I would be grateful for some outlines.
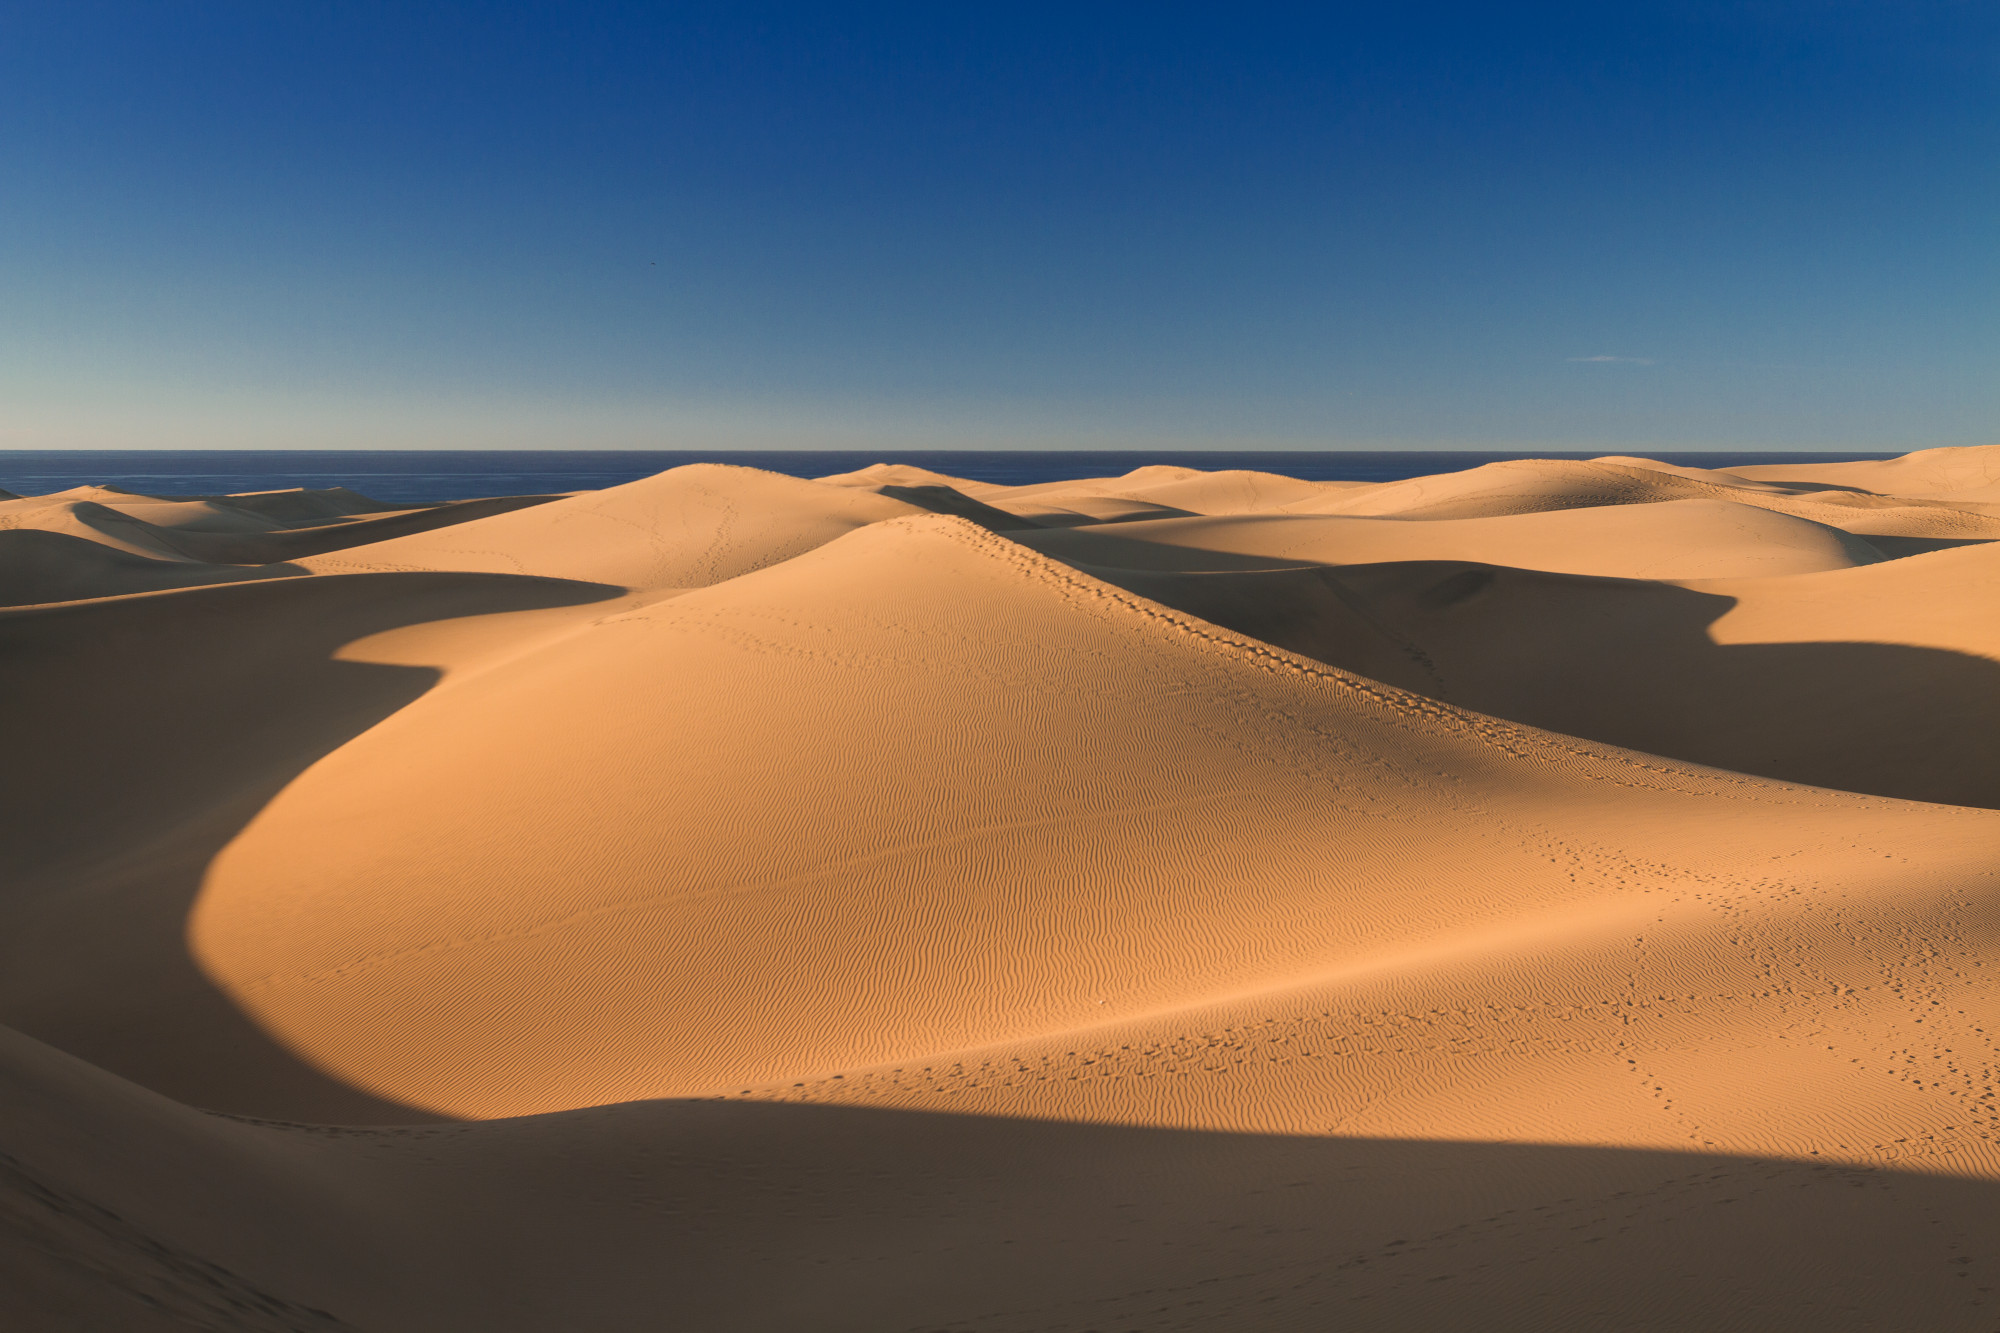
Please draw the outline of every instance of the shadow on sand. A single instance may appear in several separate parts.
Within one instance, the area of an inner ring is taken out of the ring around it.
[[[0,612],[0,697],[9,700],[8,763],[0,766],[0,839],[10,870],[0,901],[0,1021],[146,1086],[186,1101],[286,1118],[393,1122],[427,1117],[331,1081],[279,1049],[203,978],[188,956],[184,926],[209,862],[263,806],[310,764],[426,693],[440,678],[437,670],[336,660],[337,650],[370,634],[441,619],[582,604],[617,596],[622,588],[488,573],[386,573],[240,582],[141,596]],[[146,995],[173,1012],[132,1019],[131,995]],[[165,1029],[188,1038],[163,1051],[146,1035]],[[131,978],[131,987],[106,985],[109,977]]]
[[[1950,650],[1855,642],[1717,644],[1710,630],[1735,599],[1658,582],[1568,575],[1451,561],[1421,561],[1320,568],[1168,573],[1085,566],[1089,573],[1204,619],[1343,669],[1473,710],[1561,733],[1733,771],[1858,793],[2000,809],[2000,663]]]
[[[930,1331],[934,1333],[1282,1333],[1287,1330],[1647,1330],[1988,1333],[2000,1324],[2000,1189],[1965,1178],[1803,1161],[1638,1149],[1257,1135],[802,1105],[679,1101],[630,1103],[543,1116],[449,1127],[347,1131],[216,1126],[229,1145],[188,1186],[201,1218],[143,1234],[118,1219],[161,1215],[159,1171],[131,1172],[91,1187],[70,1213],[114,1222],[60,1231],[62,1269],[90,1273],[88,1286],[43,1294],[68,1306],[131,1307],[123,1289],[144,1293],[156,1316],[132,1329],[178,1328],[158,1311],[235,1315],[200,1327],[503,1333],[683,1328],[715,1333]],[[342,1216],[357,1235],[263,1272],[232,1255],[229,1275],[266,1310],[324,1312],[324,1319],[260,1322],[217,1308],[213,1222],[260,1203],[320,1232]],[[0,1215],[78,1194],[57,1166],[18,1182],[0,1170]],[[334,1175],[273,1178],[268,1166],[303,1137]],[[335,1177],[350,1183],[338,1200],[312,1191]]]
[[[575,1263],[671,1291],[690,1327],[737,1329],[1048,1331],[1356,1329],[1971,1329],[2000,1328],[2000,1189],[1966,1179],[1721,1154],[1510,1144],[1373,1140],[1188,1131],[800,1105],[653,1102],[468,1127],[431,1146],[438,1181],[475,1177],[529,1199],[580,1189],[593,1208],[613,1207],[623,1230],[562,1225],[561,1210],[529,1220],[519,1241],[564,1269]]]

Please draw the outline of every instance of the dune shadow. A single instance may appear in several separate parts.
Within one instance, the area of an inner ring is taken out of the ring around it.
[[[385,1123],[426,1117],[323,1076],[277,1046],[204,978],[188,955],[185,926],[209,862],[272,798],[309,765],[421,696],[440,679],[433,669],[337,660],[337,650],[368,635],[440,619],[574,605],[607,599],[623,590],[602,585],[508,575],[410,572],[235,582],[153,595],[0,611],[0,696],[9,700],[8,763],[0,766],[0,838],[11,870],[0,900],[0,1022],[189,1104],[286,1118]]]
[[[25,528],[0,531],[0,608],[103,597],[223,583],[294,577],[307,573],[302,567],[285,563],[237,566],[182,562],[139,555],[73,534]]]
[[[298,560],[434,530],[552,502],[560,495],[524,495],[460,500],[417,506],[398,507],[317,524],[278,527],[255,534],[229,534],[179,530],[170,534],[171,544],[195,558],[218,563],[253,565]]]
[[[1862,538],[1889,559],[1894,560],[1939,551],[1987,544],[1992,538],[1958,538],[1871,535]]]
[[[1568,575],[1451,561],[1418,561],[1269,571],[1186,573],[1090,568],[1092,574],[1217,624],[1344,669],[1487,714],[1644,752],[1748,774],[1866,794],[2000,809],[2000,663],[1950,650],[1866,642],[1717,643],[1711,632],[1736,599],[1658,582]]]
[[[422,1145],[426,1162],[406,1185],[443,1212],[508,1198],[507,1246],[542,1265],[517,1279],[523,1306],[588,1274],[597,1310],[643,1309],[670,1295],[687,1326],[718,1330],[907,1328],[972,1333],[1324,1329],[1979,1329],[2000,1324],[2000,1189],[1986,1182],[1903,1171],[1702,1152],[1197,1131],[847,1107],[736,1102],[644,1102],[464,1127]]]
[[[940,484],[911,485],[887,485],[877,488],[877,493],[931,512],[965,518],[995,532],[1012,532],[1034,529],[1037,524],[968,496],[952,487]]]

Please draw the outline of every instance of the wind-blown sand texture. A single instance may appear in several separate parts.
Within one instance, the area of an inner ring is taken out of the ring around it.
[[[2000,1322],[2000,771],[2000,445],[1874,463],[1704,472],[1636,459],[1507,463],[1379,486],[1149,467],[1124,477],[1006,489],[888,465],[815,482],[703,464],[598,493],[390,507],[344,491],[154,498],[101,488],[0,501],[0,670],[7,710],[0,951],[0,1324],[30,1330],[919,1330],[1966,1329]]]

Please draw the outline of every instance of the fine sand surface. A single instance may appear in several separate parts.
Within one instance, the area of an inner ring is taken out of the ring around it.
[[[102,488],[0,500],[0,783],[0,1326],[35,1330],[846,1331],[2000,1329],[2000,445],[1865,464],[1698,471],[1635,458],[1507,463],[1380,486],[1174,469],[1010,489],[887,465],[814,482],[707,464],[596,493],[389,507],[345,491],[153,498]]]

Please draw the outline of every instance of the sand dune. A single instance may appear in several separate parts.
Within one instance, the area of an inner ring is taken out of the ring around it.
[[[40,530],[77,535],[134,554],[186,561],[243,565],[268,564],[457,524],[544,503],[552,497],[532,496],[470,500],[432,506],[346,510],[339,492],[284,492],[261,496],[150,501],[93,486],[46,497],[0,503],[0,530]]]
[[[334,571],[449,570],[526,574],[617,584],[636,592],[688,589],[718,583],[791,558],[860,526],[926,511],[922,507],[883,496],[734,467],[695,464],[627,485],[572,496],[540,508],[461,527],[385,542],[308,562],[309,569]]]
[[[1573,735],[1730,769],[1847,790],[2000,808],[2000,669],[1999,547],[1983,545],[1840,573],[1680,582],[1585,578],[1466,563],[1422,562],[1246,573],[1156,573],[1111,569],[1098,571],[1121,585],[1310,657],[1469,708]],[[1946,596],[1956,611],[1946,617],[1935,608]]]
[[[1502,462],[1439,477],[1397,482],[1325,499],[1296,501],[1280,507],[1286,512],[1391,516],[1406,519],[1460,519],[1602,506],[1648,504],[1675,499],[1710,499],[1754,505],[1865,536],[1992,539],[2000,536],[2000,518],[1969,505],[1896,495],[1865,495],[1850,491],[1783,492],[1761,485],[1723,485],[1677,470],[1600,459],[1592,462]]]
[[[0,529],[0,607],[87,599],[303,572],[282,564],[249,568],[184,560],[165,555],[140,554],[124,542],[103,540],[94,532],[90,535],[36,528]]]
[[[1317,499],[1348,488],[1335,484],[1303,482],[1270,474],[1247,471],[1200,473],[1190,469],[1152,466],[1141,468],[1124,477],[1093,483],[1060,483],[1014,488],[1003,499],[988,497],[990,502],[1032,513],[1038,510],[1124,517],[1147,511],[1162,517],[1180,513],[1225,514],[1246,512]]]
[[[1937,499],[1951,502],[2000,503],[2000,456],[1990,447],[1959,447],[1918,451],[1894,460],[1831,464],[1775,465],[1730,469],[1736,477],[1805,489],[1822,487],[1878,494]]]
[[[700,1101],[628,1103],[558,1116],[417,1129],[309,1131],[205,1117],[18,1039],[4,1053],[11,1128],[38,1151],[4,1167],[15,1224],[38,1245],[0,1250],[17,1308],[61,1311],[74,1328],[287,1330],[643,1327],[667,1308],[676,1324],[713,1329],[1310,1328],[1779,1328],[1795,1312],[1828,1329],[1977,1328],[1996,1271],[1987,1239],[1993,1187],[1963,1174],[1860,1169],[1781,1157],[1329,1134],[1289,1135],[1177,1130],[1039,1118]]]
[[[338,492],[160,499],[92,489],[0,508],[0,689],[16,701],[0,828],[12,870],[0,906],[0,1313],[25,1328],[318,1330],[829,1329],[1991,1328],[2000,1123],[1991,900],[2000,886],[2000,556],[1976,497],[1996,450],[1854,474],[1911,495],[1829,477],[1704,473],[1636,459],[1508,464],[1376,487],[1150,467],[1125,477],[1011,489],[894,466],[811,482],[705,465],[596,493],[488,506],[390,508]]]
[[[1681,580],[1761,574],[1791,574],[1853,567],[1883,560],[1880,549],[1839,528],[1728,500],[1686,499],[1651,503],[1412,523],[1393,518],[1275,514],[1195,518],[1128,524],[1108,532],[1096,527],[1020,538],[1025,544],[1073,564],[1191,572],[1248,563],[1214,560],[1214,555],[1251,557],[1259,565],[1353,565],[1412,559],[1463,559],[1527,569],[1614,577]]]

